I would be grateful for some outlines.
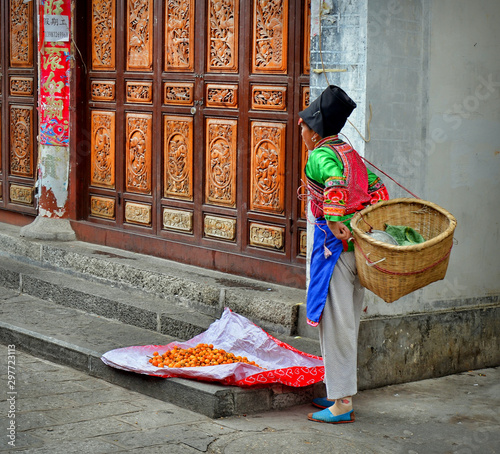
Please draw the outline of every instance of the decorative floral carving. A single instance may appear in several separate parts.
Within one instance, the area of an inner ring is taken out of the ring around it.
[[[311,14],[311,0],[304,0],[303,36],[303,41],[304,45],[303,52],[303,74],[310,74],[310,36],[311,28],[310,30]]]
[[[302,96],[302,110],[303,110],[309,106],[310,100],[310,88],[308,87],[303,87]]]
[[[151,206],[144,204],[130,202],[126,202],[125,207],[125,218],[126,222],[139,224],[144,225],[151,225]]]
[[[12,174],[31,177],[33,176],[33,161],[32,126],[33,107],[11,106],[11,153],[10,166]]]
[[[282,250],[284,245],[284,228],[280,227],[276,227],[264,225],[256,223],[250,223],[250,244],[254,246],[258,246],[262,247],[275,249]]]
[[[235,202],[235,164],[236,120],[221,120],[209,119],[207,126],[207,198],[210,203],[225,205],[234,206]]]
[[[299,230],[299,255],[304,256],[308,255],[307,254],[307,231],[305,230]]]
[[[152,82],[127,82],[126,85],[127,102],[148,103],[152,103]]]
[[[10,187],[10,198],[11,202],[32,205],[33,203],[33,191],[31,187],[22,186],[20,185],[12,184]]]
[[[91,149],[91,184],[97,186],[114,187],[115,181],[115,146],[114,142],[115,122],[115,116],[114,112],[101,112],[93,111],[91,117],[92,128]]]
[[[91,196],[91,202],[90,207],[91,215],[94,216],[103,218],[108,219],[115,219],[115,200],[113,199],[103,197]]]
[[[288,23],[288,0],[254,0],[254,32],[253,55],[253,70],[257,72],[261,71],[268,72],[277,72],[281,73],[286,72]]]
[[[93,0],[92,5],[92,68],[98,70],[111,69],[115,69],[115,0]]]
[[[165,68],[166,71],[192,71],[194,62],[192,50],[193,44],[194,0],[167,0],[165,24],[166,29],[165,34],[165,57],[166,55]]]
[[[207,84],[206,91],[207,93],[206,98],[207,98],[206,102],[207,106],[214,107],[231,107],[235,108],[238,107],[237,93],[238,93],[238,85],[223,85]]]
[[[29,96],[33,95],[33,78],[19,77],[10,77],[10,94],[13,96]]]
[[[284,191],[283,166],[282,157],[285,135],[285,125],[280,124],[252,123],[252,191],[251,208],[261,210],[282,213],[284,209],[284,201],[283,197]]]
[[[23,0],[10,0],[10,7],[10,63],[12,67],[29,67],[33,66],[33,6],[33,2],[27,2]]]
[[[127,40],[127,70],[151,70],[152,66],[152,45],[153,37],[152,4],[152,0],[128,0],[128,17]]]
[[[99,101],[115,101],[115,81],[92,81],[91,86],[91,92],[92,100]]]
[[[194,84],[192,83],[168,82],[164,82],[164,104],[181,105],[193,105],[193,90]]]
[[[206,236],[211,237],[233,241],[236,236],[236,220],[234,219],[223,218],[214,216],[206,215],[204,219],[204,232]]]
[[[185,117],[165,117],[164,124],[164,154],[165,172],[164,193],[165,197],[181,198],[192,200],[192,128],[192,119]]]
[[[278,110],[286,110],[286,87],[266,86],[254,86],[252,89],[252,108],[255,109]]]
[[[127,114],[127,163],[126,180],[127,190],[132,192],[151,193],[151,132],[152,115],[148,114],[137,114]]]
[[[193,224],[193,213],[185,211],[163,208],[163,227],[167,229],[185,232],[192,232]]]
[[[209,16],[208,20],[209,30],[208,57],[208,71],[223,71],[238,72],[238,38],[238,1],[234,0],[209,0]]]

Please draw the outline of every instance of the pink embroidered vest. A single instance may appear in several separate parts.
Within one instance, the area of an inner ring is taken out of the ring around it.
[[[343,164],[343,177],[338,179],[332,179],[327,181],[325,187],[309,179],[308,180],[308,188],[311,199],[311,210],[314,217],[319,218],[324,216],[324,206],[325,194],[328,194],[329,205],[338,205],[344,215],[350,214],[362,209],[366,206],[370,204],[371,198],[368,192],[368,175],[366,167],[358,153],[349,145],[345,143],[334,145],[330,143],[319,144],[322,148],[330,148],[340,159]]]

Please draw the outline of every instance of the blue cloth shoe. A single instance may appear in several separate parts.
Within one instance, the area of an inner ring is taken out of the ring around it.
[[[326,398],[324,397],[321,397],[313,399],[312,404],[313,405],[319,408],[323,408],[322,409],[331,407],[332,406],[335,404],[335,401],[330,401]]]
[[[308,413],[308,419],[312,421],[328,423],[335,424],[346,423],[350,423],[355,421],[355,415],[353,410],[343,414],[335,416],[331,412],[328,408],[315,413]]]

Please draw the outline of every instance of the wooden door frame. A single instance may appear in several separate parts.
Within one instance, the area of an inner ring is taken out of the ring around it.
[[[1,55],[1,71],[2,75],[1,82],[2,101],[1,110],[1,160],[0,183],[2,187],[2,192],[0,200],[0,221],[21,226],[26,225],[32,222],[37,213],[35,187],[38,165],[38,157],[39,153],[37,140],[39,120],[37,113],[38,91],[37,26],[38,11],[36,2],[33,2],[32,21],[32,35],[31,39],[33,67],[11,67],[10,62],[11,43],[10,22],[10,0],[1,0],[0,4],[1,12],[0,35],[2,48]],[[11,105],[28,106],[32,108],[32,128],[30,140],[33,148],[32,171],[32,177],[13,175],[10,170],[11,161],[10,124],[10,109]],[[26,205],[10,202],[10,187],[11,183],[32,188],[32,205]],[[12,76],[27,77],[32,78],[32,95],[15,95],[10,92],[10,81]]]

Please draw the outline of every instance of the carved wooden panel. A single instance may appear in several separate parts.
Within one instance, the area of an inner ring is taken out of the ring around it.
[[[238,108],[238,85],[210,84],[206,84],[206,107],[221,107]]]
[[[307,231],[305,230],[299,230],[299,255],[302,256],[306,256],[307,254]]]
[[[132,192],[150,194],[152,181],[151,163],[152,147],[152,114],[126,113],[126,190]]]
[[[114,101],[116,96],[115,81],[107,81],[102,80],[98,81],[91,81],[91,99],[94,101]]]
[[[304,5],[303,28],[303,57],[302,61],[303,71],[304,74],[310,74],[310,37],[311,29],[310,25],[311,17],[311,0],[304,0]]]
[[[15,184],[10,184],[10,202],[17,203],[29,205],[33,205],[33,189],[34,188]]]
[[[33,106],[23,106],[11,105],[10,110],[10,166],[11,174],[29,177],[33,177],[33,112]]]
[[[127,0],[127,23],[126,66],[128,71],[149,71],[152,69],[153,55],[153,22],[154,18],[153,9],[153,0]]]
[[[236,237],[236,219],[224,218],[210,215],[206,215],[204,219],[204,230],[205,236],[225,240],[234,241]]]
[[[239,18],[239,0],[209,0],[208,5],[208,31],[207,54],[207,72],[238,72],[238,40]]]
[[[310,102],[310,87],[302,87],[301,110],[303,110],[309,106]]]
[[[274,86],[261,86],[256,85],[252,86],[251,107],[252,109],[271,110],[277,110],[282,111],[286,110],[286,94],[287,90],[286,87]]]
[[[92,130],[91,141],[91,185],[101,187],[115,188],[115,112],[92,111],[91,116],[91,126]]]
[[[308,151],[306,146],[301,136],[300,139],[301,148],[300,163],[300,176],[301,180],[299,186],[305,187],[306,184],[305,167],[308,157]],[[309,87],[302,87],[301,100],[301,110],[303,110],[309,106],[310,98],[310,91]],[[300,192],[303,196],[300,203],[300,217],[305,219],[307,216],[307,205],[308,201],[305,190],[301,190]]]
[[[211,119],[207,119],[206,136],[206,202],[213,204],[234,207],[236,203],[236,165],[237,121],[226,119]]]
[[[116,46],[116,36],[115,32],[116,12],[115,0],[92,0],[92,22],[91,26],[92,40],[92,69],[97,70],[115,70]]]
[[[287,73],[287,67],[288,20],[288,0],[254,0],[253,5],[253,31],[252,54],[252,71],[255,73]]]
[[[251,188],[250,209],[253,210],[283,214],[285,203],[284,197],[285,191],[284,171],[286,128],[285,124],[265,122],[251,122]]]
[[[193,83],[171,82],[164,82],[164,104],[175,105],[193,105],[194,101],[193,95],[194,85]]]
[[[91,196],[90,213],[93,216],[113,220],[115,219],[115,199],[105,197],[95,196]]]
[[[131,202],[126,201],[125,206],[125,218],[126,222],[149,226],[151,224],[152,216],[151,218],[152,210],[151,205],[139,203]]]
[[[163,228],[168,230],[172,230],[187,233],[192,233],[193,227],[193,213],[188,211],[179,210],[164,208],[163,211]]]
[[[15,67],[33,67],[33,5],[33,1],[26,2],[25,0],[10,0],[10,66]]]
[[[32,96],[34,93],[34,83],[32,77],[24,77],[10,76],[10,92],[11,96]]]
[[[194,0],[166,0],[165,17],[165,71],[175,71],[192,72],[194,67],[194,34],[195,30],[194,17],[195,9],[194,4]]]
[[[193,171],[192,167],[193,151],[193,117],[169,116],[164,116],[164,196],[172,198],[193,200]]]
[[[126,81],[126,101],[136,103],[151,103],[153,95],[153,86],[152,82],[148,82]]]
[[[250,223],[250,232],[249,237],[251,245],[261,247],[279,250],[283,250],[284,246],[284,239],[285,229],[281,227],[270,226],[257,223]]]

